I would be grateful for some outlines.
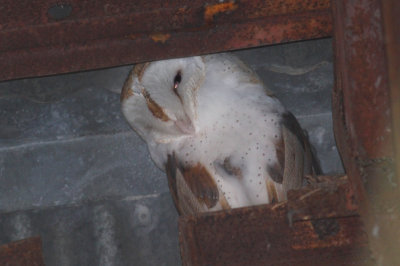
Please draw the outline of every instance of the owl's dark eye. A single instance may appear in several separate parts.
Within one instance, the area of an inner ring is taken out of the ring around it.
[[[181,71],[178,71],[174,79],[174,89],[175,91],[178,87],[180,83],[182,78],[181,75]]]

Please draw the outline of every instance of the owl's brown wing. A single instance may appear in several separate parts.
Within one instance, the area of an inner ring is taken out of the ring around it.
[[[269,181],[267,184],[268,194],[273,196],[271,201],[269,202],[285,200],[287,191],[291,189],[301,188],[304,175],[314,175],[319,171],[319,167],[314,159],[308,139],[298,122],[291,112],[287,112],[282,115],[281,126],[281,138],[275,143],[277,159],[276,163],[268,167],[268,172],[273,182]],[[273,197],[275,194],[277,198]]]
[[[169,186],[176,208],[181,215],[193,214],[206,211],[214,207],[219,203],[222,209],[230,208],[225,198],[222,194],[220,195],[217,185],[208,171],[202,164],[198,163],[192,166],[182,166],[179,162],[175,154],[168,155],[168,159],[165,167],[168,179]]]

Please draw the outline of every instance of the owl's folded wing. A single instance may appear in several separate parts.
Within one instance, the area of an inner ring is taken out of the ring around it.
[[[165,167],[168,179],[169,186],[176,208],[181,215],[193,214],[207,211],[219,205],[220,208],[228,210],[229,206],[224,196],[219,191],[216,183],[205,167],[199,163],[193,166],[184,166],[180,165],[178,160],[174,153],[173,155],[168,155],[168,159]]]
[[[308,139],[294,116],[289,112],[282,114],[281,131],[281,138],[275,143],[277,159],[277,163],[268,166],[267,170],[273,182],[269,181],[267,184],[268,193],[272,198],[271,202],[285,200],[287,191],[291,189],[301,188],[304,175],[315,174],[318,167],[313,161],[311,149]],[[275,194],[277,198],[273,198]]]
[[[271,179],[266,180],[266,186],[270,203],[281,201],[286,199],[287,190],[299,188],[303,185],[303,179],[304,175],[315,173],[312,157],[311,148],[307,138],[294,116],[290,113],[286,113],[282,116],[281,131],[281,137],[275,144],[276,149],[277,161],[266,168]],[[168,159],[165,167],[172,196],[177,209],[180,214],[193,214],[208,211],[214,209],[229,209],[230,207],[223,194],[219,191],[218,187],[213,178],[205,167],[199,163],[192,166],[183,166],[174,154],[168,155]],[[230,164],[229,160],[225,160],[222,164],[226,172],[237,175],[241,173],[237,169]]]

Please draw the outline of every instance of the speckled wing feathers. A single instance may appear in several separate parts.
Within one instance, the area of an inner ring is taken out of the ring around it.
[[[168,160],[165,166],[169,185],[175,205],[180,214],[193,214],[206,211],[211,209],[219,203],[222,209],[226,209],[231,208],[222,194],[221,195],[214,180],[205,167],[200,164],[189,167],[179,167],[179,163],[176,158],[175,154],[173,154],[168,156]]]
[[[287,112],[282,115],[281,128],[281,138],[275,144],[277,159],[278,159],[276,163],[268,167],[268,172],[273,182],[267,182],[267,189],[271,195],[277,194],[278,200],[279,201],[286,199],[286,192],[291,189],[301,188],[303,181],[303,176],[309,174],[313,174],[312,158],[311,149],[308,140],[296,119],[290,112]]]

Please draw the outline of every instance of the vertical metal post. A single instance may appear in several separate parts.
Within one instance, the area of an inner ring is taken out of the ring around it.
[[[389,5],[387,2],[379,0],[352,0],[346,1],[336,0],[332,2],[334,22],[335,71],[335,87],[333,93],[333,114],[335,137],[348,175],[360,204],[360,210],[365,222],[372,251],[375,255],[378,265],[400,265],[400,257],[398,251],[400,244],[400,195],[399,190],[400,184],[395,171],[395,145],[392,122],[399,117],[398,113],[392,113],[398,108],[399,102],[393,102],[393,96],[398,97],[398,91],[394,91],[396,84],[396,71],[394,67],[399,65],[395,55],[394,40],[386,44],[387,38],[394,38],[393,33],[400,25],[389,13],[388,8],[382,9],[382,4]],[[386,28],[382,27],[386,21]]]

